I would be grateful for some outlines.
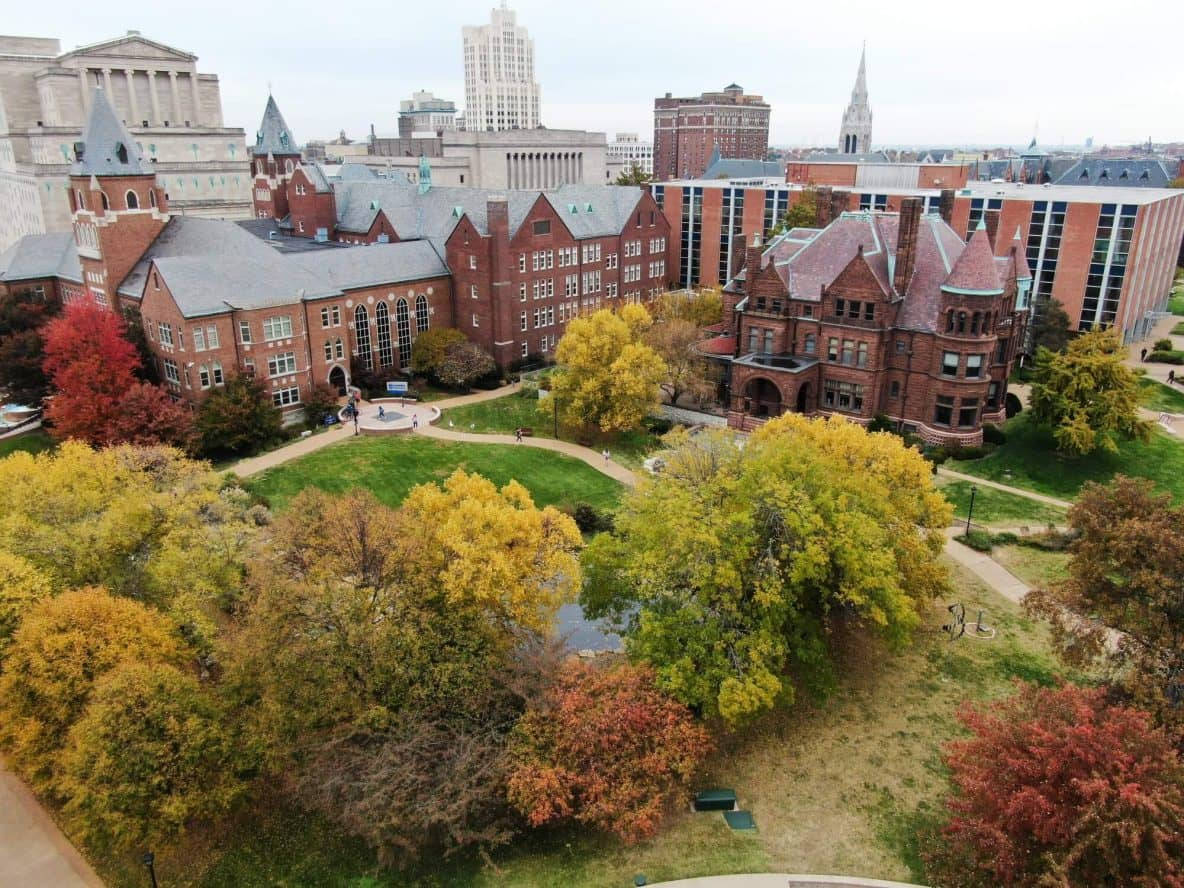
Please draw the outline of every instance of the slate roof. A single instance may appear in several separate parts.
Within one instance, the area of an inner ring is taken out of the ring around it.
[[[448,269],[440,255],[428,240],[419,240],[366,246],[357,246],[339,250],[300,253],[290,256],[287,261],[324,281],[328,286],[342,290],[413,281],[448,275]]]
[[[111,105],[102,89],[97,87],[92,91],[90,110],[80,140],[84,147],[82,155],[72,164],[71,175],[84,176],[155,175],[155,171]]]
[[[255,156],[297,154],[299,151],[294,137],[275,101],[273,96],[269,94],[259,129],[256,135],[256,141],[250,150]]]
[[[889,163],[889,157],[882,151],[874,151],[870,152],[845,154],[837,151],[817,152],[809,154],[805,160],[812,163],[822,162],[843,163]]]
[[[942,286],[947,289],[988,293],[1001,293],[1003,288],[999,280],[994,256],[985,226],[980,224],[971,237]]]
[[[0,254],[0,281],[11,282],[43,278],[56,277],[78,282],[82,282],[82,274],[73,233],[68,231],[44,234],[27,235]]]
[[[1173,178],[1162,161],[1151,159],[1117,159],[1095,160],[1082,159],[1053,181],[1060,185],[1087,185],[1168,188]]]
[[[324,171],[321,165],[316,163],[310,163],[301,165],[301,169],[308,178],[313,186],[315,191],[321,193],[329,192],[331,187]]]

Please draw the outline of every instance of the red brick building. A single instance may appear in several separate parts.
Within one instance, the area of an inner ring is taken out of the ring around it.
[[[748,248],[743,272],[725,289],[725,334],[703,344],[702,351],[728,364],[728,422],[746,430],[786,411],[840,415],[864,423],[883,413],[931,443],[967,445],[981,443],[983,423],[1002,421],[1009,372],[1025,327],[1031,274],[1019,239],[997,246],[983,223],[967,243],[940,216],[924,214],[920,199],[906,199],[898,213],[845,212],[823,229],[795,229],[774,239],[766,249],[757,244]]]
[[[730,84],[721,92],[704,93],[697,97],[672,97],[670,93],[654,100],[654,151],[653,172],[655,181],[701,177],[714,156],[744,159],[764,159],[768,152],[768,140],[770,107],[759,95],[746,95],[738,84]]]
[[[548,355],[572,318],[589,309],[648,299],[667,288],[668,223],[646,190],[611,186],[569,186],[546,192],[520,191],[501,194],[466,188],[433,189],[429,180],[381,179],[365,167],[345,167],[331,182],[319,166],[300,166],[296,155],[283,153],[292,139],[271,97],[256,141],[255,166],[256,219],[240,224],[169,214],[167,194],[99,89],[70,180],[75,234],[27,237],[0,256],[0,287],[56,289],[65,302],[86,295],[99,303],[139,315],[165,384],[176,397],[195,404],[237,372],[265,378],[277,407],[295,416],[313,385],[327,383],[342,390],[351,383],[351,365],[393,376],[406,370],[415,337],[433,327],[455,327],[488,350],[502,367],[529,355]]]

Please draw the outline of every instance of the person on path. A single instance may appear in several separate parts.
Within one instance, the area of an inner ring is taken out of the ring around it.
[[[1141,348],[1141,362],[1145,362],[1147,354],[1147,348]]]
[[[380,404],[378,411],[378,418],[382,421],[385,417],[385,412],[384,407]]]
[[[515,435],[516,443],[522,443],[523,437],[522,427],[515,428]]]
[[[418,426],[418,415],[413,414],[412,421],[412,428],[417,430]]]
[[[610,461],[610,452],[606,447],[602,452],[603,457],[606,464]]]
[[[1170,369],[1168,375],[1168,384],[1174,384],[1176,380],[1175,377],[1175,373],[1174,369]]]

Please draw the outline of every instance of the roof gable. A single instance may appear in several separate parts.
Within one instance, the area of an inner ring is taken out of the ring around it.
[[[196,61],[197,56],[179,49],[145,37],[137,33],[130,33],[126,35],[78,47],[59,56],[59,60],[97,56],[126,57],[175,60],[180,61]]]

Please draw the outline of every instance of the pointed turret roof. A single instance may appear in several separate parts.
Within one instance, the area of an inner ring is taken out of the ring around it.
[[[144,159],[142,151],[120,119],[101,88],[96,87],[91,94],[90,110],[80,141],[75,147],[76,159],[71,169],[71,176],[84,176],[155,175],[151,163]]]
[[[853,90],[853,102],[856,102],[858,97],[862,97],[865,102],[867,94],[866,75],[866,44],[864,44],[861,53],[861,57],[854,89]]]
[[[273,97],[270,93],[252,151],[252,155],[290,155],[299,153],[296,142]]]
[[[985,225],[980,222],[966,246],[954,264],[949,274],[941,285],[941,289],[959,293],[980,294],[984,295],[1001,293],[1003,289],[1000,283],[990,242]]]

